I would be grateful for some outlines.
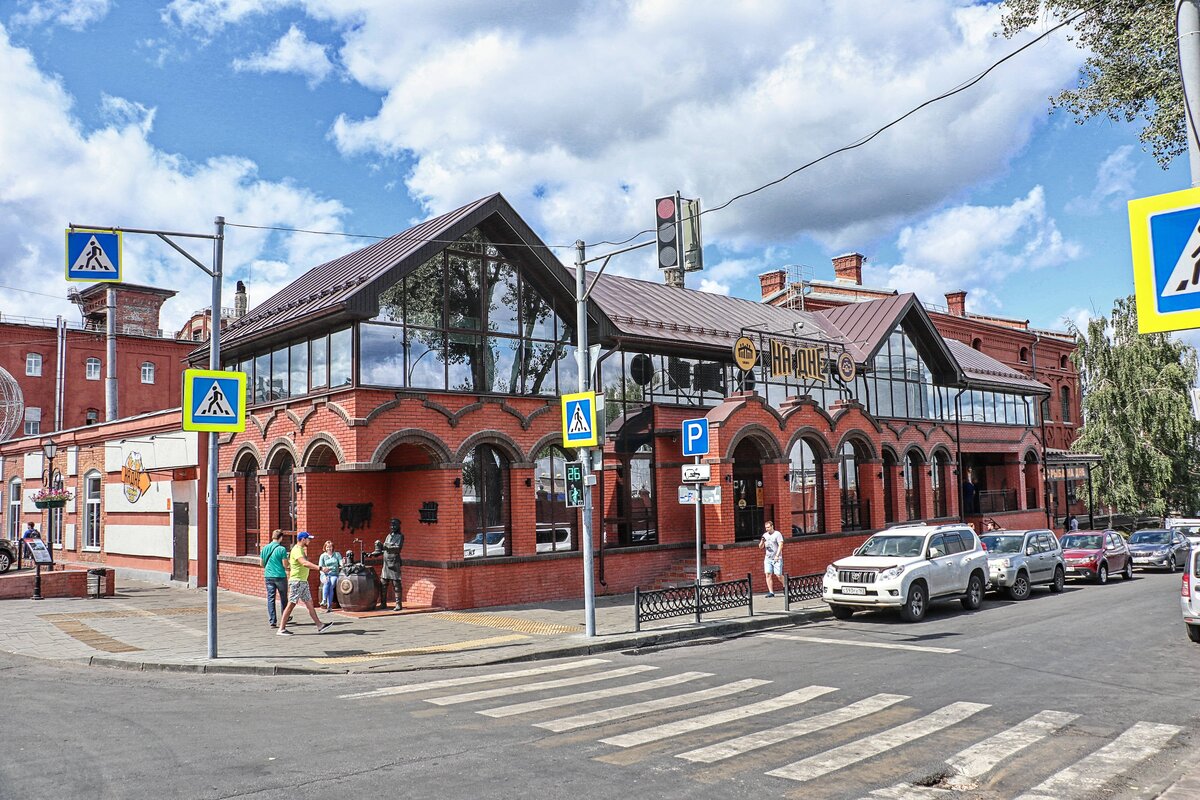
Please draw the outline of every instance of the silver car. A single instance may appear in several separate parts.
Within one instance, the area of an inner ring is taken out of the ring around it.
[[[1186,565],[1191,546],[1189,540],[1178,531],[1163,529],[1151,529],[1134,532],[1128,542],[1134,566],[1140,568],[1165,569],[1173,573],[1181,565]]]
[[[1003,530],[985,533],[979,538],[988,551],[989,587],[1006,592],[1011,599],[1019,601],[1028,598],[1034,585],[1046,585],[1052,593],[1062,592],[1065,585],[1065,567],[1062,548],[1054,533],[1047,529]]]

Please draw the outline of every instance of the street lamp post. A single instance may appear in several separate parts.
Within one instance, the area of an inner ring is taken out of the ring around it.
[[[53,464],[57,451],[57,444],[53,439],[49,439],[42,446],[44,456],[47,460],[46,480],[44,485],[47,490],[54,491],[54,475]],[[55,509],[51,507],[46,507],[47,516],[43,527],[47,549],[50,555],[50,563],[48,569],[52,572],[54,567],[53,546],[53,513]]]

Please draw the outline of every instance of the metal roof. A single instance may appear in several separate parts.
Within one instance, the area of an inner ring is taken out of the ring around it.
[[[847,339],[847,347],[857,349],[856,360],[865,365],[873,360],[896,327],[902,324],[910,339],[915,343],[938,382],[947,385],[956,385],[961,382],[963,375],[961,367],[914,293],[904,293],[873,300],[853,303],[818,312],[836,325]]]
[[[1035,380],[962,342],[952,339],[945,339],[946,343],[963,370],[969,383],[973,386],[982,384],[1001,388],[1018,389],[1037,394],[1048,394],[1050,390],[1048,386]]]

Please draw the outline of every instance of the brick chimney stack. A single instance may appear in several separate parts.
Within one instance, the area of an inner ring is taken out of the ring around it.
[[[835,274],[835,279],[840,282],[847,282],[857,285],[862,285],[862,266],[864,262],[864,255],[857,253],[850,253],[832,258]]]
[[[786,275],[784,270],[780,269],[767,272],[759,275],[761,287],[762,300],[764,300],[773,294],[785,288],[786,284]]]
[[[945,294],[947,307],[951,315],[965,317],[965,300],[967,293],[966,291],[958,291]]]

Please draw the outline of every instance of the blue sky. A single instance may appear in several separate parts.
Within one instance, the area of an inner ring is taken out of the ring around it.
[[[68,222],[206,231],[218,213],[232,222],[384,235],[494,191],[501,191],[549,244],[622,239],[651,225],[653,197],[679,190],[711,207],[864,135],[919,103],[966,80],[1024,41],[999,38],[996,6],[946,0],[733,3],[686,0],[497,3],[366,0],[9,0],[0,4],[0,234],[10,245],[0,259],[1,313],[37,316],[78,313],[63,299],[62,230]],[[816,278],[832,278],[831,256],[853,250],[867,255],[867,282],[915,292],[937,304],[948,291],[966,289],[969,307],[1057,328],[1132,291],[1125,200],[1187,187],[1185,160],[1164,172],[1139,145],[1135,126],[1047,114],[1047,97],[1074,83],[1084,56],[1059,33],[1015,58],[970,90],[919,113],[869,144],[706,217],[704,288],[757,299],[759,273],[786,264],[809,264]],[[226,269],[250,284],[252,305],[316,263],[361,245],[364,240],[232,229]],[[207,304],[207,278],[152,238],[126,237],[127,279],[180,290],[163,311],[168,327]],[[657,278],[647,250],[612,261],[619,272]]]

